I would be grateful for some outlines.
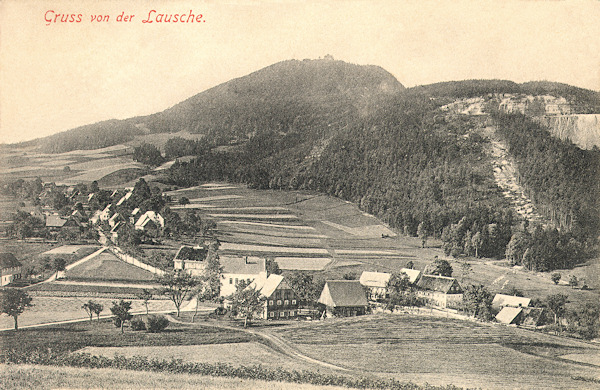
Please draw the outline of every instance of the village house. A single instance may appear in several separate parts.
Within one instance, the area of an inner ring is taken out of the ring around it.
[[[363,271],[359,279],[360,284],[368,289],[368,299],[373,300],[382,299],[387,297],[387,285],[391,277],[390,273],[373,272],[367,271]]]
[[[15,280],[21,279],[22,275],[22,265],[16,258],[12,253],[0,253],[0,264],[1,286],[5,286],[9,284]]]
[[[45,226],[48,228],[52,230],[56,230],[60,229],[66,224],[67,220],[66,218],[63,218],[57,215],[49,215],[46,217]]]
[[[531,299],[529,298],[515,296],[502,294],[496,294],[493,299],[492,304],[492,308],[499,310],[504,307],[528,307],[530,303]]]
[[[524,310],[520,307],[515,307],[507,306],[502,308],[502,309],[495,317],[498,322],[509,325],[517,325],[521,324],[524,318]]]
[[[287,319],[297,317],[299,307],[296,295],[282,275],[272,274],[266,279],[255,279],[249,286],[249,288],[254,288],[260,291],[261,295],[266,298],[264,306],[264,310],[261,314],[262,319]]]
[[[124,221],[124,219],[121,215],[121,214],[117,212],[118,213],[113,214],[108,221],[109,225],[111,228],[115,226],[118,223],[122,221]]]
[[[201,276],[206,266],[206,259],[208,251],[206,248],[199,246],[181,246],[175,256],[173,261],[175,270],[182,270],[193,276]]]
[[[368,299],[373,300],[382,299],[388,296],[387,286],[392,274],[387,273],[363,271],[358,281],[369,290],[369,294]],[[403,268],[399,271],[406,274],[411,285],[414,285],[422,273],[418,270]]]
[[[264,258],[252,257],[244,257],[222,256],[220,258],[220,263],[223,268],[220,293],[220,297],[226,297],[231,295],[236,292],[237,284],[239,281],[244,280],[250,283],[256,280],[260,283],[260,280],[267,280],[266,262]]]
[[[134,226],[136,230],[141,230],[151,234],[157,235],[165,226],[164,219],[160,214],[153,211],[148,211],[140,216]]]
[[[368,304],[364,287],[357,280],[334,280],[330,281],[326,281],[325,285],[317,302],[325,306],[325,314],[327,317],[340,316],[351,316],[364,315],[367,310]]]
[[[463,300],[463,291],[456,278],[434,275],[422,275],[416,283],[417,291],[417,296],[427,299],[432,305],[444,308],[457,306]]]
[[[132,196],[133,192],[134,191],[130,191],[120,198],[116,205],[119,206],[120,206]]]
[[[108,221],[112,216],[115,213],[113,204],[111,203],[106,206],[99,215],[100,222],[101,221]]]

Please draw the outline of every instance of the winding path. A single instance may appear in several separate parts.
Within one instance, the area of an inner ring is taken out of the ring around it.
[[[293,359],[315,364],[330,369],[346,372],[351,372],[349,369],[322,361],[310,357],[303,354],[299,351],[290,343],[278,336],[271,334],[249,329],[241,328],[218,324],[203,322],[201,323],[197,322],[196,325],[201,325],[201,326],[245,332],[258,337],[262,339],[263,344],[277,352]],[[180,324],[191,325],[195,325],[190,323],[180,321],[170,315],[166,315],[169,321]]]

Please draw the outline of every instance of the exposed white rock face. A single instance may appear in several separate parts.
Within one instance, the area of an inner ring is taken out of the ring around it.
[[[584,149],[590,149],[595,145],[600,147],[600,114],[580,114],[576,115],[547,116],[541,119],[542,123],[548,126],[553,135],[561,139],[569,139],[574,143]]]

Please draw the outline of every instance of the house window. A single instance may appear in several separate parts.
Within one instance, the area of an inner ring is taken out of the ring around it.
[[[269,300],[269,306],[273,306],[274,305],[274,301],[273,300]]]
[[[231,278],[229,278],[229,283],[230,285],[233,284],[233,279]]]
[[[282,301],[281,300],[277,300],[277,305],[281,305],[282,303]]]
[[[286,306],[289,305],[289,300],[285,300],[284,303]]]
[[[296,305],[297,301],[295,299],[293,300],[292,301],[292,305]]]
[[[275,312],[270,312],[270,317],[273,317],[271,318],[275,317]]]
[[[295,316],[295,311],[291,311],[290,314],[290,316],[293,316],[291,317]]]
[[[235,283],[237,287],[238,284],[238,278],[235,278]]]

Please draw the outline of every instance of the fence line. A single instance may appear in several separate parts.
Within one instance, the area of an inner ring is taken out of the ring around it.
[[[153,273],[159,275],[164,275],[165,271],[144,263],[138,260],[132,256],[124,253],[117,247],[111,247],[110,248],[111,252],[117,256],[120,259],[125,262]]]

